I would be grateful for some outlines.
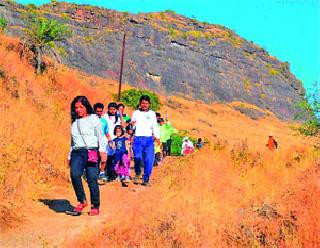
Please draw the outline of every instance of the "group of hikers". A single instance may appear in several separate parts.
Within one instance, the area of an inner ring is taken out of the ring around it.
[[[108,104],[106,112],[102,103],[95,103],[92,108],[86,96],[79,96],[75,97],[71,104],[71,143],[68,161],[70,168],[72,184],[79,204],[74,208],[74,212],[81,213],[88,204],[86,198],[82,182],[82,177],[84,174],[90,190],[91,208],[89,215],[99,215],[100,200],[99,185],[98,181],[102,182],[101,184],[119,179],[123,187],[127,187],[131,179],[130,174],[131,161],[133,161],[135,175],[133,179],[134,184],[140,184],[146,186],[150,186],[150,178],[153,167],[161,164],[164,157],[171,155],[171,137],[176,131],[169,122],[167,112],[164,120],[160,114],[150,110],[150,98],[147,94],[140,97],[138,108],[133,113],[131,118],[125,111],[125,104],[112,102]],[[190,151],[185,152],[190,143],[182,146],[182,155],[190,153]],[[143,175],[141,174],[143,166]],[[187,136],[184,141],[188,140]]]
[[[164,157],[171,155],[171,137],[176,131],[169,122],[167,112],[164,120],[160,114],[150,110],[150,98],[147,94],[140,97],[138,108],[132,113],[132,118],[126,113],[124,104],[112,102],[108,104],[106,113],[102,103],[95,103],[92,108],[86,96],[78,96],[74,98],[71,104],[71,142],[70,151],[68,157],[68,164],[70,167],[71,181],[79,204],[73,209],[73,213],[81,213],[88,204],[86,198],[82,182],[82,176],[84,175],[89,186],[91,202],[90,216],[99,215],[100,199],[99,185],[98,180],[104,182],[111,182],[118,178],[123,187],[127,187],[131,179],[130,174],[131,161],[133,161],[135,175],[133,179],[134,184],[140,184],[145,186],[149,186],[151,173],[154,166],[158,166],[162,161]],[[186,155],[194,152],[195,147],[199,149],[203,148],[203,143],[200,137],[194,146],[192,141],[187,137],[182,139],[181,155]],[[270,133],[267,147],[271,150],[277,149],[277,143]],[[143,166],[143,177],[141,174]]]

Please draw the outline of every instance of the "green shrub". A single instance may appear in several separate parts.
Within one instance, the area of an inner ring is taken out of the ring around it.
[[[312,120],[308,120],[299,127],[298,130],[300,133],[306,136],[314,136],[318,134],[320,130],[320,125],[319,121],[315,119],[310,119]]]
[[[171,155],[176,156],[181,156],[182,143],[183,143],[182,141],[184,137],[188,136],[188,138],[189,138],[189,140],[193,142],[194,145],[197,141],[195,138],[189,136],[188,135],[188,132],[185,130],[181,130],[177,133],[172,135],[171,137],[172,141],[171,146]]]
[[[1,32],[6,29],[7,25],[7,20],[5,18],[1,17],[0,20],[0,32]]]
[[[150,91],[146,90],[141,90],[131,89],[122,92],[120,101],[127,106],[131,107],[132,109],[136,109],[138,104],[139,104],[140,97],[143,95],[147,95],[150,97],[151,101],[150,105],[150,109],[157,111],[160,109],[161,105],[160,101],[157,95],[154,93]],[[115,94],[113,99],[117,99],[117,94]]]
[[[298,112],[295,117],[295,119],[297,119],[304,120],[303,124],[298,128],[298,131],[302,134],[308,136],[314,136],[320,133],[320,119],[319,121],[320,115],[320,89],[317,82],[316,81],[313,85],[313,89],[314,89],[312,93],[308,94],[304,100],[299,102],[295,105],[298,110]]]
[[[72,32],[67,25],[55,20],[48,19],[42,14],[37,13],[35,10],[30,10],[24,14],[24,19],[26,26],[24,29],[24,39],[26,43],[32,50],[35,56],[35,63],[36,73],[40,74],[42,71],[41,67],[43,63],[43,58],[45,51],[52,50],[57,50],[58,46],[57,42],[65,40],[71,36]]]
[[[182,143],[183,136],[182,138],[182,136],[178,134],[175,134],[171,136],[172,141],[171,148],[171,155],[176,156],[177,156],[181,155]]]

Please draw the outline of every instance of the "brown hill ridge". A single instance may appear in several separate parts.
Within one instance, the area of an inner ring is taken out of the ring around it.
[[[263,49],[252,43],[236,35],[233,31],[222,26],[199,22],[182,16],[169,11],[157,13],[145,13],[134,15],[91,6],[62,3],[55,3],[41,6],[38,10],[44,13],[46,17],[58,20],[68,24],[74,33],[73,37],[62,44],[68,56],[61,58],[63,63],[86,72],[113,79],[118,78],[123,31],[126,30],[127,38],[124,71],[124,81],[136,87],[148,88],[167,95],[178,95],[188,98],[202,100],[207,103],[236,101],[249,103],[274,113],[278,117],[284,119],[293,119],[296,112],[294,104],[302,99],[305,93],[302,83],[291,73],[288,62],[282,62],[271,56]],[[21,29],[24,25],[22,15],[29,7],[6,1],[2,1],[0,5],[0,16],[4,16],[8,21],[8,27],[7,34],[15,36],[21,36]]]

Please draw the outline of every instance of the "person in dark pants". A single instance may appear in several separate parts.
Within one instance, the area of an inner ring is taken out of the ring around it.
[[[71,145],[68,159],[68,163],[70,167],[70,171],[72,183],[79,204],[74,209],[75,212],[81,213],[87,205],[87,201],[83,186],[81,177],[85,170],[88,185],[90,190],[91,208],[89,215],[93,216],[95,215],[99,215],[100,211],[99,209],[100,205],[100,195],[98,183],[98,173],[99,167],[98,162],[99,154],[102,162],[106,162],[106,143],[102,133],[102,126],[100,121],[94,112],[88,100],[85,96],[78,96],[71,102],[71,118],[72,122],[71,129]]]
[[[110,145],[112,144],[112,140],[116,137],[114,134],[114,129],[116,125],[121,125],[121,119],[118,114],[117,111],[118,105],[114,102],[110,102],[108,105],[108,112],[103,115],[103,117],[107,120],[109,131],[109,137],[110,135],[109,143],[106,149],[107,149],[107,156],[108,154],[105,170],[105,175],[107,176],[107,180],[108,182],[112,182],[117,177],[113,167],[113,161],[115,157],[114,155],[114,151],[111,149]]]
[[[109,130],[107,120],[102,117],[102,115],[104,110],[104,106],[102,103],[98,102],[93,105],[93,107],[94,111],[99,118],[101,122],[102,126],[102,133],[105,137],[107,143],[107,140],[111,140],[111,138],[109,134]],[[98,164],[100,165],[99,178],[103,180],[103,181],[107,181],[107,178],[105,172],[105,168],[106,164],[107,163],[99,161],[101,160],[99,156],[99,159]]]

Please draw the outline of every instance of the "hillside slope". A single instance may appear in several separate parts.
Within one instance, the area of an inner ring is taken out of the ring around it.
[[[65,200],[75,204],[75,198],[72,192],[66,160],[68,150],[70,121],[69,110],[71,100],[77,95],[87,95],[92,103],[99,101],[106,103],[112,100],[112,94],[118,90],[116,82],[89,75],[61,66],[55,67],[48,61],[49,67],[46,73],[36,77],[33,69],[24,57],[20,58],[19,40],[1,36],[0,41],[0,111],[1,118],[0,127],[0,241],[6,241],[4,245],[16,247],[51,246],[62,243],[67,246],[88,247],[130,246],[139,247],[203,247],[230,246],[245,247],[252,246],[319,247],[319,192],[319,147],[315,146],[319,140],[302,138],[292,129],[293,123],[282,122],[270,114],[256,121],[233,109],[237,102],[229,105],[216,104],[210,105],[181,98],[160,96],[163,104],[161,112],[167,110],[172,125],[180,130],[187,130],[192,137],[202,137],[209,141],[205,148],[189,157],[166,160],[152,176],[152,189],[142,189],[139,185],[123,192],[118,184],[104,186],[102,197],[104,203],[100,220],[84,216],[80,221],[55,212],[49,200]],[[267,151],[265,144],[269,132],[273,132],[280,148],[274,153]],[[70,236],[64,234],[72,229]],[[246,105],[248,109],[257,107]],[[56,227],[62,228],[55,232]]]
[[[193,99],[198,99],[207,103],[240,101],[249,103],[270,111],[280,118],[285,119],[293,119],[296,112],[294,104],[302,99],[304,92],[303,86],[290,71],[289,64],[278,60],[270,55],[262,48],[238,36],[232,31],[222,26],[203,23],[169,12],[132,15],[95,7],[62,3],[55,3],[41,6],[37,11],[44,13],[46,17],[58,20],[67,24],[74,32],[73,37],[62,44],[68,56],[60,58],[65,64],[88,73],[112,79],[118,79],[123,29],[127,35],[124,72],[124,79],[128,84],[138,87],[152,89],[167,95],[177,95]],[[29,7],[3,0],[0,6],[0,16],[4,16],[8,21],[8,35],[21,36],[21,29],[25,26],[22,16],[25,11],[29,11]]]
[[[92,103],[99,101],[106,103],[112,100],[112,94],[117,91],[117,82],[89,75],[61,66],[55,67],[48,61],[49,67],[45,74],[36,77],[26,58],[19,56],[20,49],[19,40],[0,36],[0,53],[2,57],[0,64],[0,108],[1,112],[0,133],[1,144],[0,155],[0,215],[1,241],[5,240],[5,246],[23,247],[30,246],[51,246],[63,244],[72,247],[146,246],[159,247],[253,246],[257,245],[299,247],[315,247],[319,246],[319,151],[315,145],[317,141],[298,136],[289,123],[282,122],[270,114],[258,120],[254,120],[233,109],[240,103],[210,105],[181,98],[160,96],[163,104],[161,112],[167,110],[172,124],[178,129],[188,131],[190,136],[206,138],[209,142],[206,148],[190,157],[166,160],[152,176],[152,189],[143,189],[139,186],[124,191],[116,185],[106,185],[102,192],[103,206],[101,218],[93,219],[85,216],[78,221],[55,211],[49,200],[59,200],[76,204],[69,180],[69,172],[65,162],[68,150],[70,121],[69,110],[71,100],[77,95],[87,95]],[[265,144],[269,132],[273,132],[279,144],[279,150],[272,154],[266,150]],[[72,230],[71,236],[64,236],[68,229]],[[255,106],[245,105],[248,110]],[[54,227],[61,228],[57,232]]]

